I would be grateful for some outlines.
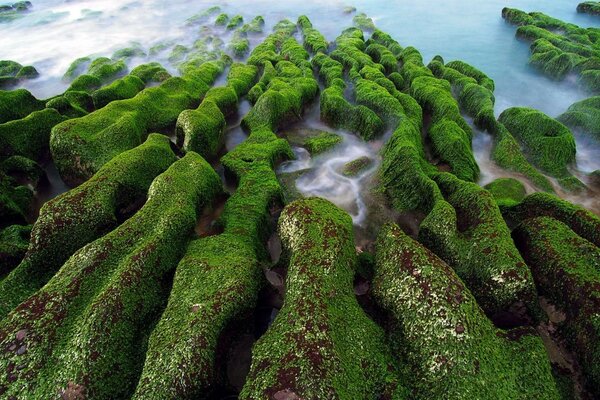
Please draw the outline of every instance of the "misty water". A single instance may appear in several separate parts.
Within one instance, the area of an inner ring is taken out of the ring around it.
[[[185,21],[216,3],[229,15],[242,14],[247,22],[258,14],[266,20],[265,35],[281,19],[288,18],[294,22],[299,15],[306,14],[328,40],[333,40],[345,28],[352,25],[352,14],[344,14],[344,7],[352,5],[372,18],[377,27],[389,33],[404,46],[412,45],[421,51],[426,64],[437,53],[447,61],[458,59],[466,61],[489,75],[495,81],[496,115],[511,106],[526,106],[536,108],[555,118],[573,103],[590,96],[577,88],[573,81],[555,82],[539,74],[528,66],[529,44],[515,39],[515,27],[505,23],[501,17],[502,8],[507,6],[529,11],[540,11],[559,19],[585,27],[591,26],[600,27],[600,18],[575,13],[576,2],[566,0],[538,1],[529,0],[509,1],[449,0],[423,1],[362,1],[353,3],[337,1],[228,1],[224,2],[175,0],[169,1],[65,1],[33,0],[33,7],[20,18],[0,25],[0,58],[14,60],[24,65],[34,65],[41,77],[21,84],[39,98],[47,98],[62,93],[69,85],[60,79],[71,62],[77,58],[87,56],[109,56],[116,50],[133,45],[140,45],[145,51],[158,44],[166,45],[166,50],[149,56],[128,59],[129,68],[150,61],[159,61],[175,75],[177,69],[168,62],[170,48],[175,44],[189,45],[205,34],[220,35],[226,43],[232,34],[221,28],[215,28],[211,20],[203,21],[211,30],[201,30],[202,23],[190,24]],[[332,150],[312,159],[302,148],[294,148],[298,159],[279,166],[278,172],[283,173],[305,169],[310,171],[299,175],[295,186],[302,194],[322,196],[341,206],[351,214],[357,226],[363,226],[368,216],[369,201],[364,197],[373,182],[380,160],[379,151],[387,136],[372,143],[366,143],[357,137],[345,132],[339,132],[345,140]],[[498,177],[513,176],[490,161],[491,136],[475,129],[473,146],[481,171],[480,184],[485,184]],[[600,143],[581,132],[576,132],[578,157],[573,172],[585,181],[585,174],[600,168]],[[363,156],[371,158],[374,164],[352,179],[339,173],[344,163]],[[228,127],[225,146],[229,150],[245,139],[246,135],[238,122]],[[307,113],[301,124],[307,127],[328,130],[318,119],[318,110]],[[600,208],[598,197],[570,196],[570,200],[580,203],[597,212]],[[264,35],[251,36],[253,46],[259,43]],[[58,181],[52,195],[66,189]],[[243,102],[240,115],[248,111],[250,104]]]

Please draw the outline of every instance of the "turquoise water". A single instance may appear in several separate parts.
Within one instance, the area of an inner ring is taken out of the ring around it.
[[[75,58],[91,55],[109,56],[116,50],[137,42],[146,50],[159,43],[190,44],[199,37],[200,24],[193,25],[185,24],[188,18],[217,3],[229,15],[242,14],[247,21],[257,15],[263,15],[266,21],[265,33],[278,21],[286,17],[294,21],[299,15],[307,14],[314,25],[331,41],[345,28],[352,25],[352,15],[344,13],[345,6],[351,5],[373,18],[377,27],[389,33],[404,46],[414,46],[422,52],[426,64],[434,55],[440,54],[447,61],[462,59],[487,73],[496,83],[496,114],[511,106],[527,106],[536,108],[554,117],[562,113],[574,102],[590,96],[577,88],[572,78],[559,83],[540,75],[528,66],[529,44],[515,39],[515,27],[505,23],[501,16],[501,9],[506,6],[529,11],[540,11],[557,18],[585,27],[600,27],[600,18],[576,13],[576,1],[559,0],[545,1],[522,0],[514,1],[442,0],[428,1],[389,1],[377,0],[356,2],[303,0],[281,1],[247,1],[231,0],[226,2],[173,0],[168,2],[158,1],[60,1],[38,0],[24,17],[9,23],[0,23],[0,59],[13,59],[25,65],[35,65],[41,77],[23,84],[38,97],[45,98],[61,93],[68,85],[60,79]],[[355,180],[340,177],[331,166],[347,160],[349,154],[372,157],[378,163],[378,146],[373,147],[344,136],[346,140],[338,149],[313,161],[299,160],[300,165],[286,165],[288,169],[300,168],[306,161],[315,168],[314,176],[302,177],[296,184],[305,195],[318,195],[329,198],[349,211],[358,223],[366,216],[360,193],[374,171]],[[488,157],[492,139],[483,132],[475,131],[473,146],[482,171],[480,184],[511,174],[498,168]],[[576,135],[579,149],[577,163],[573,172],[579,176],[600,168],[600,143],[582,135]],[[156,59],[176,73],[174,66],[168,67],[168,51],[154,56],[128,60],[130,67]],[[245,138],[244,132],[237,126],[229,128],[226,145],[229,150]],[[600,210],[598,196],[569,198],[594,210]],[[227,42],[231,34],[222,29],[210,28]],[[315,113],[305,119],[308,125],[319,124]],[[253,37],[253,45],[263,40],[261,35]]]

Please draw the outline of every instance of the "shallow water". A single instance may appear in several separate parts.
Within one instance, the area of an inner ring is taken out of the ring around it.
[[[361,1],[353,4],[342,1],[293,0],[284,2],[235,0],[218,3],[228,15],[242,14],[247,22],[257,15],[263,15],[266,21],[265,33],[280,19],[289,18],[294,21],[300,14],[307,14],[315,26],[331,41],[351,23],[352,15],[344,14],[344,6],[353,5],[373,18],[379,28],[389,33],[404,46],[412,45],[421,51],[426,63],[436,54],[442,55],[446,61],[461,59],[486,72],[496,83],[496,114],[511,106],[527,106],[536,108],[554,117],[565,111],[571,103],[590,96],[577,88],[571,81],[555,82],[537,73],[527,65],[530,44],[514,39],[515,27],[505,23],[501,17],[501,9],[507,6],[529,11],[541,11],[559,19],[583,26],[600,26],[600,18],[576,13],[576,2],[563,0],[541,2],[532,0],[493,0],[489,1],[467,0],[399,1],[392,3],[380,0]],[[60,79],[69,65],[76,58],[90,55],[109,56],[116,50],[138,43],[147,53],[149,48],[160,43],[189,45],[200,36],[200,27],[205,23],[212,26],[212,20],[189,25],[187,19],[217,3],[213,1],[130,1],[69,0],[65,1],[38,0],[22,18],[9,23],[0,23],[0,58],[14,60],[26,65],[34,65],[40,73],[40,77],[22,84],[41,99],[61,93],[68,85]],[[350,212],[357,226],[363,224],[367,214],[365,203],[361,195],[371,180],[378,164],[379,143],[374,146],[343,132],[344,141],[330,152],[311,159],[301,159],[285,165],[281,169],[307,167],[313,170],[297,179],[297,190],[306,195],[319,195],[330,199]],[[475,131],[473,147],[482,172],[480,184],[485,184],[499,176],[512,176],[490,161],[491,138],[486,133]],[[600,167],[600,143],[583,134],[576,134],[578,149],[576,174],[588,173]],[[371,168],[354,178],[343,177],[338,171],[341,164],[367,154],[376,161]],[[230,124],[226,136],[226,150],[232,149],[248,136],[237,123]],[[140,63],[157,60],[175,73],[175,67],[167,62],[170,49],[151,56],[127,60],[130,68]],[[590,209],[599,209],[598,200],[573,197],[574,201],[590,205]],[[227,42],[231,33],[215,27],[210,30]],[[304,119],[308,127],[318,123],[317,114],[312,113]],[[240,116],[249,110],[249,103],[241,103]],[[251,37],[253,46],[261,40],[261,35]]]

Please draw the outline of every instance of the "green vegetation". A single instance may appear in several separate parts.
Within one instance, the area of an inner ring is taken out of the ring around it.
[[[348,176],[350,177],[358,175],[362,172],[367,169],[373,164],[373,160],[366,156],[364,156],[349,162],[343,165],[341,172],[344,176]]]
[[[538,168],[554,176],[561,178],[569,176],[567,166],[575,160],[576,147],[574,138],[569,129],[559,122],[534,109],[514,107],[506,110],[500,115],[499,120],[523,146],[525,153]]]
[[[79,183],[89,178],[113,157],[142,143],[150,131],[159,131],[173,125],[182,111],[197,104],[198,99],[205,94],[216,77],[223,69],[224,65],[222,61],[207,62],[197,69],[190,69],[188,73],[182,77],[169,78],[159,86],[145,89],[130,99],[114,101],[103,108],[83,117],[66,121],[54,127],[50,139],[50,147],[53,159],[64,181],[70,183]]]
[[[322,132],[317,135],[309,138],[305,141],[303,145],[308,151],[312,155],[316,155],[324,152],[329,150],[334,147],[338,144],[342,142],[343,138],[339,135],[331,132]]]
[[[0,60],[0,88],[6,86],[11,86],[17,83],[22,79],[32,79],[38,77],[39,75],[38,71],[32,66],[23,66],[15,61],[7,60]],[[0,18],[2,18],[0,14]]]
[[[16,225],[12,225],[1,230],[0,231],[0,281],[12,270],[18,265],[24,256],[27,250],[31,230],[31,226]]]
[[[289,264],[286,281],[286,295],[283,307],[268,330],[253,347],[252,367],[245,385],[240,395],[240,399],[277,398],[283,393],[291,393],[299,398],[375,398],[384,394],[388,385],[394,387],[395,393],[386,394],[396,399],[404,398],[406,394],[398,382],[382,330],[360,308],[354,295],[352,285],[356,262],[351,219],[345,212],[323,199],[311,198],[293,202],[285,208],[279,220],[279,231]]]
[[[302,15],[298,19],[297,23],[303,35],[304,45],[307,50],[313,54],[316,54],[320,52],[326,53],[328,48],[328,43],[324,36],[317,30],[313,27],[310,21],[307,16]]]
[[[81,185],[45,203],[41,210],[40,215],[33,227],[29,249],[27,255],[23,261],[10,275],[0,282],[0,319],[16,306],[47,283],[65,261],[76,251],[88,243],[100,237],[114,228],[122,221],[123,211],[145,200],[148,188],[155,177],[166,170],[176,159],[170,147],[168,137],[151,133],[145,143],[131,150],[121,153],[106,164],[91,178]]]
[[[565,313],[566,318],[561,329],[569,347],[575,354],[580,362],[590,391],[596,395],[600,395],[600,314],[598,313],[600,276],[600,248],[577,235],[565,224],[549,217],[538,217],[526,220],[515,229],[513,236],[533,274],[540,293]]]
[[[464,399],[474,393],[485,399],[533,398],[559,399],[543,344],[533,329],[520,328],[514,331],[502,331],[495,328],[479,307],[475,299],[455,272],[446,264],[423,246],[406,235],[398,226],[387,224],[378,236],[373,291],[374,299],[389,313],[388,334],[395,356],[409,366],[408,383],[414,399]]]
[[[511,239],[509,230],[492,195],[484,189],[473,183],[463,181],[446,172],[433,176],[445,199],[437,201],[432,210],[421,224],[419,234],[419,240],[451,266],[469,287],[476,299],[487,315],[495,319],[500,317],[506,313],[513,314],[512,307],[518,303],[524,304],[534,318],[537,312],[537,295],[531,274]],[[518,315],[512,316],[516,318],[522,318]]]
[[[238,99],[245,95],[255,81],[258,70],[255,66],[236,63],[231,68],[228,78],[228,86],[211,88],[206,94],[204,99],[198,108],[194,110],[185,110],[179,114],[176,126],[177,138],[185,151],[194,151],[205,157],[211,158],[216,156],[222,144],[226,122],[225,117],[234,113],[237,109]]]
[[[585,13],[593,15],[600,15],[600,2],[590,1],[586,1],[588,2],[583,2],[577,5],[577,12],[580,13]]]
[[[38,111],[44,108],[45,103],[41,100],[37,100],[30,92],[24,89],[19,89],[15,90],[9,91],[0,90],[0,124],[10,121],[25,118],[34,111]]]
[[[521,202],[526,197],[526,190],[524,185],[516,179],[512,178],[499,178],[484,186],[485,189],[491,193],[500,208],[513,206]]]
[[[600,139],[600,96],[596,96],[575,103],[570,106],[565,113],[562,114],[556,119],[572,129],[578,129],[599,139]]]
[[[595,28],[586,29],[570,23],[566,23],[539,12],[532,12],[528,14],[516,9],[504,8],[501,14],[506,21],[519,26],[516,33],[517,37],[527,40],[532,41],[530,64],[553,79],[561,80],[571,73],[579,75],[578,84],[591,92],[598,92],[600,88],[600,66],[597,61],[600,56],[600,51],[597,46],[599,35]],[[588,9],[585,2],[579,5],[584,10]]]
[[[4,371],[16,362],[25,367],[14,371],[10,379],[3,375],[0,380],[5,396],[22,395],[32,398],[48,398],[80,388],[91,398],[127,398],[133,393],[144,357],[145,339],[168,294],[164,283],[184,252],[199,215],[221,190],[221,180],[208,163],[195,153],[189,153],[153,181],[144,207],[116,229],[77,251],[43,288],[30,297],[0,322],[0,342],[5,350],[0,365]],[[18,350],[23,345],[26,351]],[[11,346],[16,343],[15,351]]]

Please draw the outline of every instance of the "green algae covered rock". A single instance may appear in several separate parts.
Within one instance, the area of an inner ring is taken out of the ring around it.
[[[234,170],[239,181],[236,192],[227,200],[220,221],[224,233],[192,241],[177,268],[168,305],[150,339],[145,365],[134,398],[143,399],[185,398],[199,393],[204,396],[221,383],[218,368],[215,361],[219,352],[220,336],[227,326],[241,318],[256,306],[258,293],[265,283],[261,264],[265,262],[267,255],[264,244],[270,234],[269,209],[282,203],[283,194],[270,161],[287,153],[284,143],[274,135],[254,133],[235,149],[242,148],[235,154],[229,153],[223,163],[231,168],[234,163],[230,157],[242,157],[246,168]],[[255,158],[249,159],[249,148],[256,154]],[[181,365],[188,365],[185,369],[181,370]]]
[[[105,107],[81,118],[66,121],[53,128],[50,140],[50,148],[59,173],[65,182],[73,184],[82,182],[92,176],[103,165],[118,154],[142,143],[149,131],[159,131],[168,127],[175,123],[182,110],[198,105],[198,99],[205,94],[216,77],[223,69],[222,62],[210,62],[180,78],[176,77],[168,79],[159,86],[145,89],[133,98],[111,102]]]
[[[412,390],[412,399],[463,399],[472,397],[484,399],[560,399],[551,374],[550,364],[542,342],[532,329],[520,328],[514,331],[503,331],[496,329],[479,307],[475,299],[458,276],[449,266],[427,249],[409,237],[397,225],[387,224],[378,236],[374,279],[372,291],[377,303],[389,313],[390,322],[388,331],[394,354],[410,367],[408,387]]]
[[[526,190],[524,185],[519,180],[512,178],[498,178],[483,187],[492,194],[499,207],[509,207],[519,203],[526,197]]]
[[[554,195],[546,193],[532,193],[526,197],[523,201],[512,207],[502,210],[505,217],[517,224],[527,219],[544,216],[550,217],[560,221],[568,226],[578,235],[599,247],[600,247],[600,218],[588,210],[580,206],[573,204],[566,200],[561,199]]]
[[[569,347],[577,357],[581,365],[590,391],[596,396],[600,395],[600,295],[598,289],[600,285],[600,248],[579,236],[563,223],[550,217],[538,217],[525,220],[514,230],[513,236],[533,274],[541,295],[547,297],[551,303],[559,307],[567,315],[561,330]]]
[[[343,68],[342,64],[335,60],[324,54],[318,54],[312,59],[312,63],[319,71],[319,75],[324,81],[327,87],[321,94],[320,103],[320,107],[321,119],[326,122],[332,127],[337,128],[347,129],[358,134],[366,140],[370,139],[383,133],[385,127],[384,123],[381,119],[374,111],[363,105],[353,105],[345,99],[344,92],[346,85],[343,79]]]
[[[357,159],[351,161],[345,164],[344,165],[341,170],[342,175],[350,177],[356,176],[360,174],[370,167],[373,163],[372,159],[366,156],[364,156]]]
[[[343,138],[339,135],[329,132],[322,132],[314,136],[310,137],[304,142],[303,146],[308,150],[311,155],[316,155],[324,152],[329,150],[338,144],[342,142]]]
[[[99,109],[107,105],[112,101],[132,98],[138,93],[145,88],[145,83],[139,78],[135,76],[129,75],[111,83],[111,84],[97,90],[93,92],[91,96],[93,100],[95,109]]]
[[[80,57],[72,62],[63,76],[63,81],[71,81],[81,74],[84,70],[92,61],[90,57]]]
[[[0,90],[0,124],[10,121],[25,118],[34,111],[38,111],[44,108],[44,102],[35,98],[30,92],[24,89],[18,89],[16,90],[8,91]]]
[[[176,132],[178,140],[182,144],[184,151],[194,151],[205,157],[215,157],[223,142],[226,123],[225,117],[231,115],[237,110],[238,96],[244,96],[255,80],[258,70],[255,66],[236,63],[232,67],[228,76],[228,85],[224,87],[214,87],[207,92],[203,101],[197,109],[183,111],[177,119]]]
[[[419,103],[423,109],[431,113],[431,126],[428,132],[432,142],[432,146],[437,156],[451,167],[452,172],[461,179],[474,182],[479,178],[479,168],[474,158],[471,146],[472,133],[471,129],[461,116],[457,103],[452,96],[450,85],[447,81],[427,76],[422,76],[412,79],[411,84],[411,94]]]
[[[115,230],[77,251],[48,283],[0,322],[0,338],[3,354],[0,365],[4,371],[15,362],[24,367],[0,378],[0,386],[5,396],[24,395],[29,398],[50,398],[62,393],[63,397],[76,388],[85,393],[86,398],[129,398],[134,391],[144,357],[145,339],[168,294],[166,280],[184,252],[200,213],[221,191],[221,180],[208,163],[195,153],[188,153],[153,181],[144,207]]]
[[[0,170],[0,226],[6,226],[14,224],[25,224],[29,219],[30,212],[32,208],[33,194],[30,188],[26,186],[20,185],[10,176]]]
[[[241,58],[245,56],[249,51],[250,47],[250,43],[245,33],[238,30],[234,34],[230,42],[228,47],[236,57]]]
[[[100,237],[117,226],[122,219],[124,211],[144,200],[149,186],[155,177],[166,170],[177,159],[170,147],[168,137],[152,133],[142,145],[118,155],[101,168],[94,176],[81,185],[45,203],[33,228],[29,248],[25,258],[13,273],[0,282],[0,319],[20,303],[44,285],[73,253],[88,243]]]
[[[298,19],[297,23],[302,33],[304,41],[304,46],[307,50],[313,54],[316,54],[320,52],[326,53],[328,48],[328,43],[324,36],[317,30],[313,26],[309,19],[305,15],[301,15]]]
[[[24,256],[27,250],[31,230],[31,226],[16,225],[12,225],[1,230],[0,231],[0,283],[7,273],[8,273],[18,265]]]
[[[575,103],[570,106],[565,113],[562,114],[556,119],[572,129],[577,129],[594,136],[600,140],[600,96],[596,96]]]
[[[369,17],[364,13],[359,13],[353,17],[353,22],[355,26],[362,30],[367,31],[371,31],[375,30],[375,25],[372,19]]]
[[[514,107],[506,110],[500,115],[499,120],[524,147],[526,154],[537,167],[557,177],[563,177],[568,176],[567,166],[575,160],[576,147],[574,137],[567,127],[555,120],[536,110],[525,108]]]
[[[399,384],[382,330],[370,320],[358,304],[353,292],[353,280],[356,262],[351,219],[345,212],[326,200],[311,198],[293,202],[284,209],[279,221],[279,230],[283,246],[290,259],[286,282],[286,295],[283,307],[268,330],[253,347],[252,367],[239,399],[296,398],[318,399],[331,398],[365,399],[386,396],[399,399],[404,398],[403,388]],[[394,386],[395,394],[385,391]]]
[[[37,162],[28,158],[19,155],[15,155],[7,158],[0,162],[0,171],[4,172],[7,175],[29,183],[33,188],[37,187],[39,182],[45,178],[45,172]]]
[[[450,265],[465,282],[488,316],[497,321],[527,319],[528,315],[522,315],[522,306],[529,312],[529,316],[535,318],[537,314],[537,294],[531,274],[511,239],[509,230],[492,195],[484,189],[473,183],[463,181],[446,172],[433,177],[447,201],[437,201],[431,212],[421,224],[419,234],[419,240]]]
[[[26,117],[18,120],[13,120],[0,125],[0,156],[20,155],[35,160],[41,160],[47,157],[49,152],[49,148],[50,134],[53,127],[67,119],[51,108],[33,112]]]
[[[236,15],[231,18],[227,24],[226,29],[229,30],[233,30],[239,27],[244,23],[244,18],[240,15]]]
[[[592,15],[600,15],[600,2],[590,1],[586,1],[588,2],[583,2],[578,4],[577,9],[576,9],[578,13],[586,13]]]
[[[38,71],[32,66],[23,66],[15,61],[9,60],[0,60],[0,87],[5,86],[10,86],[16,84],[19,80],[24,79],[32,79],[38,77],[39,75]]]
[[[146,84],[153,82],[162,82],[171,77],[167,70],[158,63],[156,62],[150,62],[152,63],[143,64],[138,66],[131,70],[129,75],[134,76],[139,78]]]

